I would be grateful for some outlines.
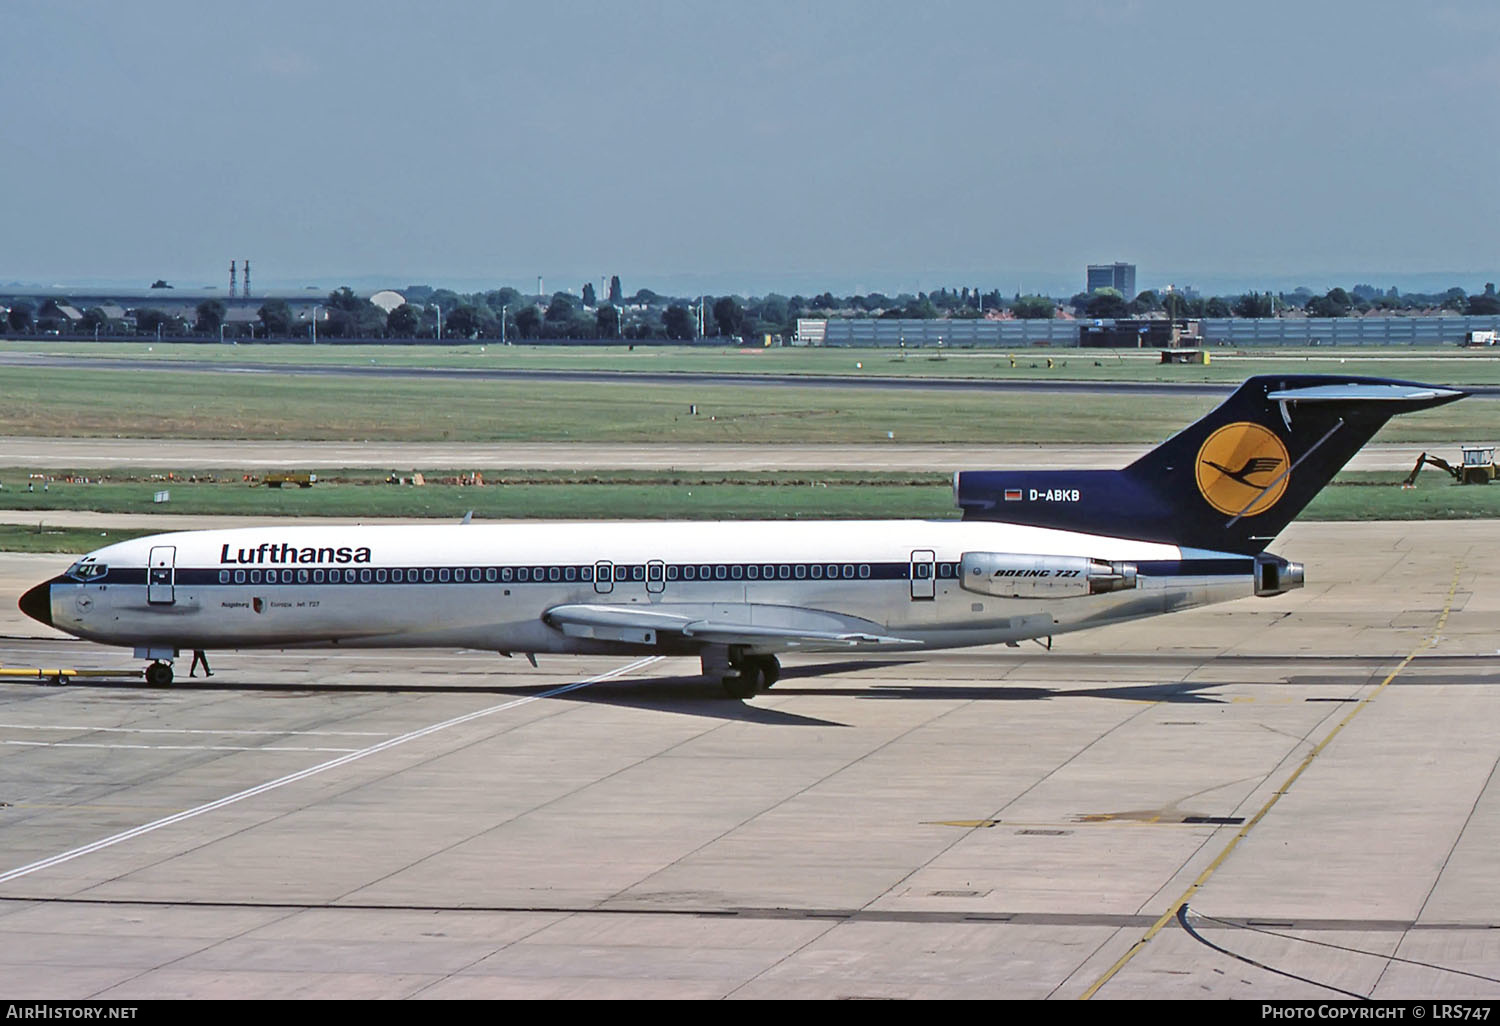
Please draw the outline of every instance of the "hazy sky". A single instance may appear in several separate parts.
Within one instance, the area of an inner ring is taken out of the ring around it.
[[[618,272],[628,290],[909,290],[964,285],[1061,292],[1082,289],[1084,264],[1125,259],[1140,265],[1139,287],[1226,282],[1273,285],[1402,284],[1421,272],[1462,272],[1453,282],[1474,289],[1500,265],[1500,5],[1491,0],[1211,3],[810,0],[547,2],[103,2],[0,0],[0,281],[226,284],[229,259],[251,258],[257,285],[427,282],[560,289]]]

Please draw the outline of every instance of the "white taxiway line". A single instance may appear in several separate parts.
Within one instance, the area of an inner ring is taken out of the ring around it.
[[[593,677],[548,690],[535,695],[492,706],[416,730],[205,804],[186,810],[100,840],[0,874],[0,885],[34,873],[166,827],[308,778],[325,771],[346,765],[357,760],[474,720],[619,677],[663,660],[663,656],[651,656],[640,659]]]

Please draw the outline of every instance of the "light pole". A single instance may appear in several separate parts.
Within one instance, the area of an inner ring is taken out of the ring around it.
[[[318,313],[321,308],[318,304],[313,307],[312,318],[312,342],[315,346],[317,340],[316,331]]]
[[[442,336],[442,312],[439,304],[433,303],[437,318],[437,329],[436,340],[440,343]]]
[[[506,345],[506,319],[508,311],[508,305],[502,305],[501,329],[502,327],[502,345]]]

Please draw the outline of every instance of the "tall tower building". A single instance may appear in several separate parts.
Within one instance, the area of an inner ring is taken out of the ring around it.
[[[1136,265],[1118,262],[1111,264],[1087,265],[1085,292],[1092,292],[1102,288],[1115,288],[1128,300],[1134,299],[1136,295]]]

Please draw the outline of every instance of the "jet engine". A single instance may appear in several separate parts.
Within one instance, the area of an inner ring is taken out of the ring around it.
[[[960,583],[964,589],[991,596],[1021,598],[1069,598],[1132,589],[1137,585],[1137,570],[1133,563],[1069,556],[1042,556],[1004,553],[972,552],[963,554],[960,566]]]

